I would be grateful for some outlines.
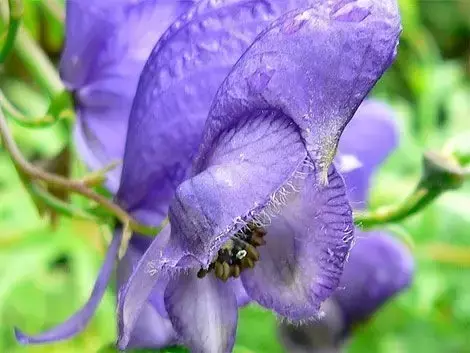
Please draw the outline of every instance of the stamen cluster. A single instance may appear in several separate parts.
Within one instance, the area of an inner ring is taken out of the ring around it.
[[[210,272],[214,270],[215,276],[223,281],[227,281],[231,277],[238,278],[241,272],[248,268],[253,268],[260,257],[258,250],[256,248],[265,244],[264,236],[266,235],[266,230],[262,228],[250,225],[234,235],[218,252],[216,259],[211,263],[207,269],[201,268],[197,274],[198,278],[204,278]]]

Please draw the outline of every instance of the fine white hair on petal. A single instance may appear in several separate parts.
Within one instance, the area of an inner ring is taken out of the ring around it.
[[[226,234],[233,234],[248,229],[251,224],[261,228],[269,226],[272,219],[278,216],[289,202],[290,198],[301,191],[301,182],[316,171],[315,165],[310,159],[310,157],[306,157],[299,165],[292,175],[290,179],[283,184],[280,188],[270,195],[268,203],[263,207],[256,207],[248,212],[243,216],[236,217],[233,221],[231,225],[226,228],[224,232],[219,235],[217,239],[223,238]],[[212,252],[217,249],[211,249]]]

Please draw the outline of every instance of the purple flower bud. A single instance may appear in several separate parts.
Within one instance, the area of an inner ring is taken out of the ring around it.
[[[357,242],[351,251],[350,257],[343,274],[339,287],[333,296],[334,300],[338,303],[343,313],[346,324],[347,331],[357,324],[367,319],[381,307],[384,303],[409,286],[411,282],[414,270],[414,260],[408,248],[396,238],[380,232],[373,232],[361,233],[356,230]]]
[[[348,197],[354,209],[361,209],[365,208],[369,195],[371,177],[376,169],[390,154],[398,146],[398,133],[393,111],[387,104],[371,99],[364,102],[359,108],[351,121],[346,128],[341,138],[337,154],[335,160],[337,167],[344,177],[348,192]]]

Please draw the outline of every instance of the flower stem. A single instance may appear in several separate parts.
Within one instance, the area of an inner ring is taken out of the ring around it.
[[[9,0],[9,23],[8,30],[3,47],[0,52],[0,64],[3,64],[10,52],[13,47],[20,25],[23,14],[23,4],[21,0]]]
[[[21,60],[27,70],[41,88],[45,90],[49,96],[53,97],[64,91],[64,86],[58,74],[54,65],[52,64],[47,56],[20,23],[16,31],[16,36],[13,45],[13,49]],[[22,3],[21,0],[9,0],[10,4],[10,17],[21,12],[22,15]],[[0,11],[0,18],[3,22],[8,20],[5,11]],[[18,7],[20,3],[21,7]]]
[[[59,1],[53,0],[43,0],[38,3],[44,8],[45,12],[46,11],[53,17],[61,23],[63,24],[65,19],[65,15],[63,5],[58,2]]]
[[[121,164],[121,160],[116,160],[118,161],[113,161],[107,165],[106,165],[102,168],[93,172],[85,176],[81,179],[83,183],[89,187],[93,187],[102,185],[106,179],[106,174],[110,171],[116,168]]]
[[[29,192],[33,195],[37,197],[37,199],[43,202],[46,206],[59,212],[70,217],[85,220],[97,222],[98,221],[97,217],[74,205],[70,203],[65,202],[56,197],[34,182],[31,182],[26,184]]]
[[[457,189],[461,187],[469,173],[453,158],[440,153],[430,151],[425,153],[423,160],[423,170],[421,179],[413,192],[402,202],[396,205],[384,206],[376,210],[370,211],[358,211],[354,213],[354,220],[357,225],[364,228],[368,228],[376,226],[400,221],[420,211],[426,207],[444,192]]]
[[[422,210],[442,193],[442,191],[433,189],[420,185],[419,184],[416,188],[403,202],[396,205],[384,206],[372,211],[358,211],[354,213],[354,220],[357,225],[363,228],[370,228],[379,225],[396,222],[400,221]]]
[[[53,174],[44,171],[32,165],[24,158],[11,135],[6,121],[0,109],[0,136],[2,139],[4,147],[12,159],[19,174],[23,176],[22,180],[33,180],[45,182],[50,187],[57,189],[70,191],[86,197],[101,205],[107,211],[112,214],[124,224],[128,224],[132,230],[143,234],[152,235],[158,233],[158,228],[150,227],[140,224],[136,221],[121,208],[111,201],[88,188],[85,182],[81,180],[72,180]]]
[[[52,126],[56,121],[53,116],[48,114],[42,117],[35,117],[27,118],[10,102],[0,89],[0,106],[10,118],[20,125],[30,128],[42,128]]]
[[[65,88],[59,76],[55,67],[46,55],[23,27],[20,26],[14,48],[21,61],[22,61],[25,67],[41,88],[45,90],[50,97],[58,96]]]

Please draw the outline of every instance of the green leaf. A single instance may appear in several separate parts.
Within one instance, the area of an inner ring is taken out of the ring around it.
[[[251,350],[248,348],[244,346],[240,345],[236,345],[233,352],[236,353],[256,353],[255,351]]]
[[[171,347],[160,349],[161,350],[155,349],[136,349],[126,350],[126,353],[189,353],[189,352],[186,348],[182,347],[178,347],[174,346],[176,347]],[[122,352],[118,350],[115,346],[111,344],[104,347],[100,349],[97,353],[119,353]]]
[[[261,353],[265,352],[274,353],[283,353],[284,351],[277,337],[277,321],[273,313],[256,305],[250,305],[239,311],[239,322],[237,331],[236,346],[239,347],[239,353],[246,352],[246,353],[251,352]]]

